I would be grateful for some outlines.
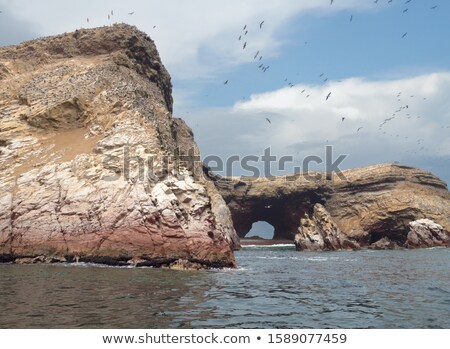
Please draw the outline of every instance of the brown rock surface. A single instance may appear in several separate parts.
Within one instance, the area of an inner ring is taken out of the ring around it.
[[[30,41],[17,46],[0,48],[0,261],[34,262],[44,260],[86,261],[113,264],[134,263],[138,265],[170,265],[179,260],[209,267],[234,267],[233,247],[238,247],[238,241],[225,203],[215,187],[203,174],[201,165],[193,161],[198,152],[190,130],[181,120],[172,118],[172,102],[170,77],[161,62],[153,41],[143,33],[128,25],[114,25]]]
[[[441,225],[437,224],[431,220],[427,219],[421,219],[409,223],[410,230],[407,236],[406,246],[411,248],[418,247],[429,247],[446,246],[450,246],[450,236],[444,229]]]
[[[327,210],[320,204],[318,203],[314,205],[313,211],[310,218],[307,213],[300,221],[300,227],[298,228],[298,232],[295,236],[295,244],[297,250],[325,250],[329,251],[345,249],[358,249],[360,245],[345,238],[341,233],[339,228],[332,218]]]
[[[210,175],[229,206],[236,230],[240,237],[244,237],[251,228],[253,222],[265,221],[274,226],[274,239],[293,239],[298,231],[297,246],[301,249],[333,249],[362,247],[381,248],[449,246],[450,226],[450,194],[445,183],[428,172],[414,168],[392,164],[382,164],[359,169],[343,171],[345,179],[334,176],[330,181],[321,173],[311,173],[307,176],[301,175],[286,177],[262,178],[222,178]],[[442,226],[442,232],[433,238],[408,238],[411,222],[427,218]],[[337,239],[336,234],[342,238]]]

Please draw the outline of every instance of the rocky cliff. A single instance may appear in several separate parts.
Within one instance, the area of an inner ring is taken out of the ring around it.
[[[217,177],[210,174],[229,206],[237,233],[242,237],[250,230],[253,222],[266,221],[274,226],[274,239],[294,239],[298,250],[330,250],[367,248],[409,248],[443,246],[450,246],[450,194],[445,183],[426,171],[409,167],[391,164],[344,171],[344,180],[335,175],[330,181],[322,173],[311,173],[307,176],[301,175],[287,177],[235,179]]]
[[[228,208],[214,185],[203,174],[201,165],[195,159],[199,155],[190,130],[181,120],[172,117],[171,78],[162,64],[153,41],[143,33],[128,25],[114,25],[30,41],[17,46],[0,48],[0,261],[32,262],[37,261],[82,261],[106,263],[161,266],[168,265],[187,265],[197,267],[233,267],[235,263],[232,248],[238,245]]]

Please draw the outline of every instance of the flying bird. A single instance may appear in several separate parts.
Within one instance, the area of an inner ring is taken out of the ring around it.
[[[260,29],[261,29],[264,23],[264,21],[262,21],[259,25]]]
[[[407,32],[405,32],[402,36],[402,38],[405,38],[407,36]]]
[[[331,0],[330,3],[330,7],[332,5],[334,0]]]
[[[437,7],[437,5],[433,6],[429,9],[436,9]]]
[[[331,93],[330,91],[326,97],[326,101],[327,100],[330,98],[331,94]]]
[[[246,30],[244,34],[245,35],[249,34],[248,33],[248,30]]]
[[[357,133],[358,132],[364,127],[360,127],[357,129]]]
[[[133,15],[134,13],[135,12],[132,12],[128,13],[128,15]]]
[[[351,23],[353,19],[353,15],[351,15],[350,20]]]
[[[89,23],[89,18],[85,19],[87,20],[87,23]]]
[[[270,124],[271,124],[271,120],[268,118],[266,118],[266,121]]]
[[[405,13],[409,10],[408,9],[407,7],[404,11],[403,9],[403,13]]]
[[[238,40],[240,41],[242,39],[242,35],[240,36],[239,36]]]
[[[255,60],[257,58],[259,54],[259,50],[258,50],[255,55],[254,58]]]
[[[227,85],[229,81],[230,80],[226,80],[224,83],[224,85]]]
[[[246,30],[247,26],[246,24],[243,28],[243,30]]]
[[[247,45],[247,42],[245,42],[243,46],[243,49],[245,49]]]
[[[343,117],[341,118],[341,122],[342,122],[347,118]]]

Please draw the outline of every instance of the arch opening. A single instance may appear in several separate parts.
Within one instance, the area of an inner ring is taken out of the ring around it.
[[[252,239],[271,240],[274,238],[275,232],[275,228],[269,223],[265,221],[257,221],[253,223],[251,228],[249,232],[245,235],[244,239]]]

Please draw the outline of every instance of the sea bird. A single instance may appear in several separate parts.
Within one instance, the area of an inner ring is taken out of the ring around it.
[[[264,19],[259,25],[260,29],[261,29],[264,23]]]
[[[268,118],[266,118],[266,121],[270,124],[271,124],[271,120]]]
[[[331,93],[330,91],[326,97],[326,101],[327,100],[330,98],[331,94]]]

